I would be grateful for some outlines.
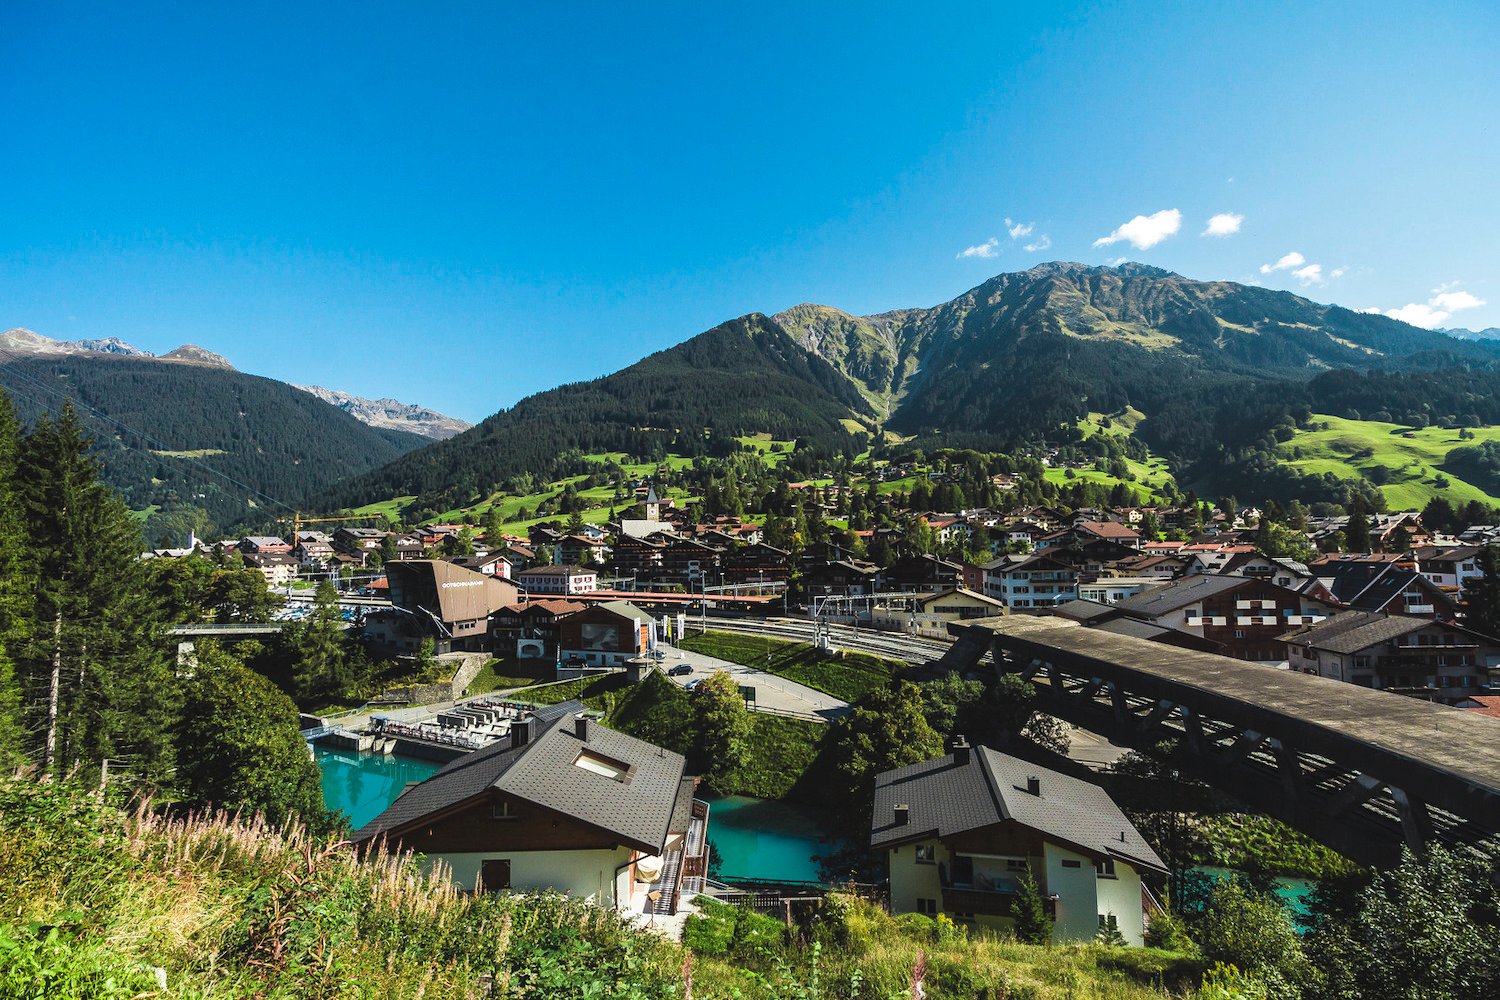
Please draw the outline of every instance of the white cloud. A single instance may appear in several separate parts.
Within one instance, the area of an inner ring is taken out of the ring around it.
[[[1386,316],[1427,329],[1435,328],[1451,317],[1454,312],[1481,307],[1487,303],[1470,293],[1456,288],[1456,282],[1450,282],[1433,289],[1433,296],[1425,303],[1411,303],[1395,309],[1384,310]]]
[[[1013,221],[1011,218],[1007,217],[1005,223],[1008,233],[1013,240],[1022,238],[1031,235],[1035,227],[1035,223],[1021,223]]]
[[[1117,267],[1127,262],[1128,258],[1123,256],[1114,258],[1108,262],[1109,266]]]
[[[1181,226],[1181,212],[1175,208],[1156,212],[1150,216],[1137,216],[1119,227],[1109,234],[1094,241],[1093,246],[1099,247],[1127,240],[1134,248],[1142,250],[1151,248],[1179,231]]]
[[[1382,314],[1383,310],[1379,307],[1366,307],[1354,311],[1364,314]]]
[[[1262,264],[1259,269],[1261,274],[1270,274],[1276,271],[1289,270],[1300,267],[1306,263],[1306,259],[1301,253],[1294,251],[1285,255],[1273,264]]]
[[[1326,283],[1322,270],[1322,264],[1312,263],[1291,271],[1292,275],[1298,279],[1303,286]]]
[[[1049,249],[1051,245],[1050,237],[1044,233],[1036,242],[1024,245],[1023,249],[1029,253],[1043,251]]]
[[[1329,272],[1328,277],[1331,281],[1342,277],[1347,272],[1347,268],[1343,267],[1339,267]]]
[[[999,244],[997,239],[993,237],[981,244],[968,247],[956,255],[956,259],[973,258],[992,258],[997,256]]]
[[[1207,228],[1199,235],[1206,236],[1225,237],[1239,232],[1244,219],[1243,214],[1227,213],[1214,214],[1208,221]]]
[[[1450,313],[1480,307],[1486,303],[1467,291],[1447,291],[1440,288],[1428,304]]]

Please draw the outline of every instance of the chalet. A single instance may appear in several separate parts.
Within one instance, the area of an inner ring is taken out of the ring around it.
[[[246,554],[259,553],[265,554],[274,553],[290,553],[294,546],[279,537],[271,536],[247,536],[240,541],[238,546],[241,552]]]
[[[325,539],[302,538],[292,552],[300,563],[305,566],[322,567],[334,554],[334,549],[330,542]]]
[[[438,653],[460,650],[488,651],[489,616],[500,608],[517,602],[518,592],[513,584],[442,560],[411,560],[386,565],[392,611],[367,615],[365,631],[367,639],[401,651],[415,651],[425,639],[432,638]]]
[[[602,538],[591,537],[581,534],[568,534],[557,545],[558,558],[564,563],[585,566],[597,566],[605,561],[609,549]]]
[[[879,590],[898,592],[930,592],[956,586],[962,581],[962,565],[931,555],[916,555],[902,558],[882,570],[878,584]]]
[[[519,659],[543,659],[556,660],[558,655],[561,619],[587,609],[586,604],[559,598],[552,598],[505,606],[497,610],[491,617],[492,646],[495,651],[512,650]]]
[[[1073,567],[1082,581],[1090,581],[1102,575],[1107,575],[1118,562],[1137,554],[1136,550],[1117,542],[1103,539],[1096,539],[1082,543],[1051,547],[1043,551],[1050,558]]]
[[[1478,561],[1484,549],[1479,546],[1453,546],[1441,548],[1433,546],[1425,546],[1413,550],[1413,555],[1421,575],[1451,596],[1461,594],[1470,581],[1484,577]]]
[[[512,566],[509,560],[503,555],[494,553],[482,555],[452,557],[448,560],[454,564],[484,575],[508,580],[512,578]]]
[[[639,537],[623,534],[617,539],[613,549],[613,563],[617,574],[634,576],[646,580],[654,579],[661,568],[666,544],[660,532],[644,537]]]
[[[400,561],[422,558],[425,553],[426,547],[418,537],[410,534],[392,534],[387,541],[382,542],[378,547],[383,548],[389,547],[394,559]]]
[[[1078,600],[1058,606],[1053,612],[1054,616],[1071,620],[1083,626],[1101,631],[1204,652],[1222,653],[1221,644],[1198,636],[1159,626],[1127,616],[1116,607],[1091,600]]]
[[[1376,558],[1356,558],[1339,557],[1320,559],[1310,567],[1319,582],[1340,605],[1354,610],[1452,619],[1459,612],[1455,599],[1417,571],[1410,560],[1388,561]]]
[[[300,567],[298,559],[288,551],[260,551],[244,554],[244,563],[246,567],[259,571],[263,576],[268,587],[273,588],[284,586],[297,577]]]
[[[598,589],[598,574],[593,570],[574,565],[536,567],[522,571],[515,576],[516,584],[528,594],[556,595],[570,595],[590,593]]]
[[[336,529],[331,542],[338,551],[349,552],[363,551],[370,552],[379,550],[382,542],[389,532],[379,529],[364,527],[351,527],[346,526]]]
[[[1427,618],[1345,610],[1318,624],[1284,633],[1290,668],[1377,689],[1412,693],[1453,704],[1487,684],[1489,665],[1500,663],[1500,640],[1451,623],[1437,622]]]
[[[352,836],[353,843],[368,850],[414,851],[429,869],[442,867],[460,889],[472,891],[561,891],[622,912],[670,914],[700,889],[706,873],[709,805],[694,798],[696,779],[686,774],[683,756],[605,727],[587,717],[578,701],[544,708],[511,725],[509,738],[455,759],[425,781],[409,786],[386,810]]]
[[[649,614],[624,601],[609,601],[567,616],[559,623],[559,660],[564,664],[597,667],[623,667],[628,660],[645,655],[648,650]]]
[[[1154,579],[1160,581],[1173,580],[1185,574],[1189,560],[1171,555],[1142,554],[1113,562],[1106,569],[1108,573],[1122,576]]]
[[[1007,555],[984,565],[984,594],[1005,604],[1008,608],[1021,610],[1052,607],[1077,598],[1078,573],[1072,566],[1044,554],[1032,556]]]
[[[972,747],[959,735],[950,742],[947,756],[882,773],[876,778],[870,844],[889,858],[891,911],[946,915],[966,924],[999,929],[1012,927],[1011,911],[1026,873],[1031,873],[1055,922],[1054,935],[1059,942],[1089,941],[1111,920],[1130,945],[1144,944],[1143,874],[1165,875],[1164,863],[1101,787],[982,747]]]
[[[1079,600],[1092,601],[1108,605],[1113,605],[1144,592],[1163,585],[1167,581],[1150,577],[1123,577],[1102,576],[1090,583],[1078,583],[1077,592]]]
[[[1223,655],[1259,662],[1280,664],[1285,658],[1285,646],[1281,637],[1289,627],[1313,624],[1332,614],[1334,608],[1327,603],[1265,581],[1244,577],[1210,575],[1186,577],[1121,601],[1115,606],[1129,618],[1203,638],[1220,645]]]
[[[1217,571],[1223,575],[1239,576],[1270,581],[1279,586],[1301,591],[1315,576],[1305,564],[1288,558],[1269,557],[1252,548],[1248,552],[1235,546],[1231,555]]]
[[[872,594],[877,591],[876,583],[881,569],[873,563],[850,559],[841,559],[832,561],[805,561],[802,568],[802,584],[808,598],[835,596],[856,596]]]
[[[737,584],[787,581],[791,570],[791,557],[787,551],[764,543],[751,543],[726,551],[723,557],[723,570],[726,583]]]

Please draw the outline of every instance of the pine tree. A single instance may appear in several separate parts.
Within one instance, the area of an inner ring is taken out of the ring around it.
[[[1371,539],[1365,501],[1361,496],[1356,495],[1350,499],[1348,507],[1348,520],[1345,530],[1345,544],[1349,552],[1363,553],[1370,552]]]
[[[25,746],[21,686],[5,647],[24,643],[27,621],[26,607],[30,583],[21,500],[15,490],[19,443],[19,425],[8,397],[0,392],[0,765],[12,763],[23,754]]]
[[[100,484],[98,463],[91,453],[92,444],[71,404],[65,406],[56,423],[42,418],[22,442],[16,478],[26,499],[26,526],[36,565],[31,621],[25,646],[13,651],[26,702],[29,739],[47,771],[60,771],[80,762],[117,761],[150,781],[163,779],[172,767],[171,728],[179,690],[161,629],[163,616],[147,597],[139,527],[119,496]]]
[[[1018,885],[1018,891],[1012,902],[1012,915],[1016,939],[1024,944],[1045,945],[1050,940],[1053,928],[1053,920],[1048,914],[1036,879],[1029,867]]]

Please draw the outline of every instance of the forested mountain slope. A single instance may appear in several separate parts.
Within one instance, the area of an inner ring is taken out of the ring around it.
[[[829,363],[801,348],[778,323],[758,313],[724,324],[604,378],[566,385],[527,398],[452,439],[432,445],[339,487],[326,497],[331,503],[353,505],[377,497],[409,494],[459,503],[522,472],[566,474],[588,468],[583,455],[618,451],[644,457],[665,455],[668,450],[687,455],[707,454],[728,445],[736,435],[764,431],[779,439],[802,438],[807,446],[839,449],[852,446],[877,423],[875,412],[860,390]]]
[[[1200,282],[1139,263],[1102,267],[1052,262],[994,278],[944,304],[860,317],[823,305],[803,304],[769,318],[755,314],[717,328],[608,377],[537,394],[444,444],[425,449],[330,493],[328,499],[348,504],[405,494],[458,503],[523,471],[556,476],[583,470],[582,455],[620,450],[644,459],[667,448],[686,455],[702,453],[716,437],[760,431],[822,447],[863,448],[867,432],[887,430],[930,444],[1009,450],[1076,441],[1080,419],[1132,407],[1146,414],[1138,432],[1153,450],[1197,479],[1230,459],[1228,450],[1250,444],[1291,411],[1317,403],[1308,380],[1340,368],[1384,372],[1462,372],[1474,399],[1500,398],[1500,344],[1464,341],[1381,316],[1313,302],[1299,295],[1229,282]],[[1401,406],[1442,378],[1405,382],[1371,383],[1354,394],[1392,393]],[[1488,406],[1446,399],[1441,415],[1478,412]]]
[[[294,504],[342,479],[385,464],[426,442],[422,437],[405,432],[372,428],[327,403],[284,383],[215,366],[99,354],[15,358],[0,365],[0,387],[11,396],[21,417],[29,423],[44,412],[57,413],[68,398],[77,401],[87,430],[97,437],[107,484],[121,491],[131,508],[149,512],[146,535],[153,543],[165,535],[178,544],[188,528],[227,527],[258,512],[282,514],[265,496]]]

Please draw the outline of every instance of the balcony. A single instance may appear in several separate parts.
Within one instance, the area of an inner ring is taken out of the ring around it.
[[[1012,891],[999,891],[957,886],[943,886],[942,891],[942,910],[949,913],[964,913],[988,916],[1010,916],[1017,893]],[[1044,907],[1049,917],[1056,918],[1057,895],[1043,896]]]

